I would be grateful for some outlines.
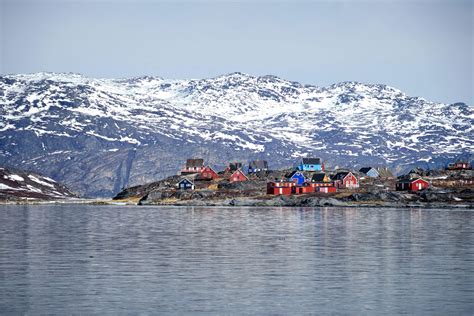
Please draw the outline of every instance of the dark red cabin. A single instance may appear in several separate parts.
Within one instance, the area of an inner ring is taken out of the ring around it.
[[[420,178],[416,178],[418,179],[411,179],[401,180],[397,182],[396,186],[396,190],[399,191],[417,191],[425,189],[429,187],[430,186],[429,182]]]

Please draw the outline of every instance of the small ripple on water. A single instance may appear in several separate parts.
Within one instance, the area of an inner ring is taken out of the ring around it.
[[[170,312],[175,313],[239,313],[264,314],[339,313],[360,314],[375,313],[474,314],[474,213],[468,211],[400,210],[316,208],[312,209],[270,208],[190,208],[63,205],[59,206],[0,206],[0,313],[68,314],[72,313],[121,313],[129,311],[140,313]]]

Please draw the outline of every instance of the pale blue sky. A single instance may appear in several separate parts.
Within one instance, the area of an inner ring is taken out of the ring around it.
[[[163,1],[141,0],[134,1],[52,0],[0,0],[1,37],[0,73],[28,73],[41,71],[81,73],[93,77],[127,77],[143,75],[153,75],[169,78],[206,78],[236,71],[257,75],[273,74],[286,79],[322,86],[347,80],[390,84],[414,96],[421,96],[431,101],[451,102],[462,101],[473,104],[473,4],[473,0],[459,0],[305,1],[180,1]]]

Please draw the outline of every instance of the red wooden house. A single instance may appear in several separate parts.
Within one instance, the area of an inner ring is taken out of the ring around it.
[[[419,178],[414,178],[412,179],[403,179],[398,181],[396,185],[396,190],[399,191],[417,191],[425,189],[429,187],[430,186],[429,182],[423,179]]]
[[[446,169],[451,170],[467,170],[471,169],[470,163],[465,161],[456,161],[458,162],[450,163],[448,164]]]
[[[246,181],[248,180],[247,176],[243,173],[241,169],[237,169],[229,178],[229,181],[232,182]]]
[[[219,176],[210,166],[206,166],[205,168],[201,170],[199,178],[201,180],[213,180],[219,178]]]
[[[356,176],[349,171],[346,171],[342,172],[338,172],[333,178],[334,182],[335,180],[336,187],[341,188],[353,189],[359,187],[359,182]]]
[[[204,168],[204,163],[203,165],[204,160],[202,159],[187,159],[185,167],[181,169],[181,174],[185,174],[200,173],[203,168]]]
[[[272,181],[267,183],[267,194],[278,195],[291,195],[293,190],[296,185],[295,182],[291,181]]]

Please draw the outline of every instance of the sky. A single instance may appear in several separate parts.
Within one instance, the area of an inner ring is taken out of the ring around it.
[[[238,71],[258,76],[270,74],[305,84],[324,86],[343,81],[389,84],[411,95],[443,103],[464,102],[473,105],[474,0],[385,0],[307,1],[301,0],[273,1],[267,0],[217,1],[195,0],[182,1],[122,0],[0,0],[0,73],[65,72],[79,73],[89,77],[118,78],[148,75],[180,79],[207,78]]]

